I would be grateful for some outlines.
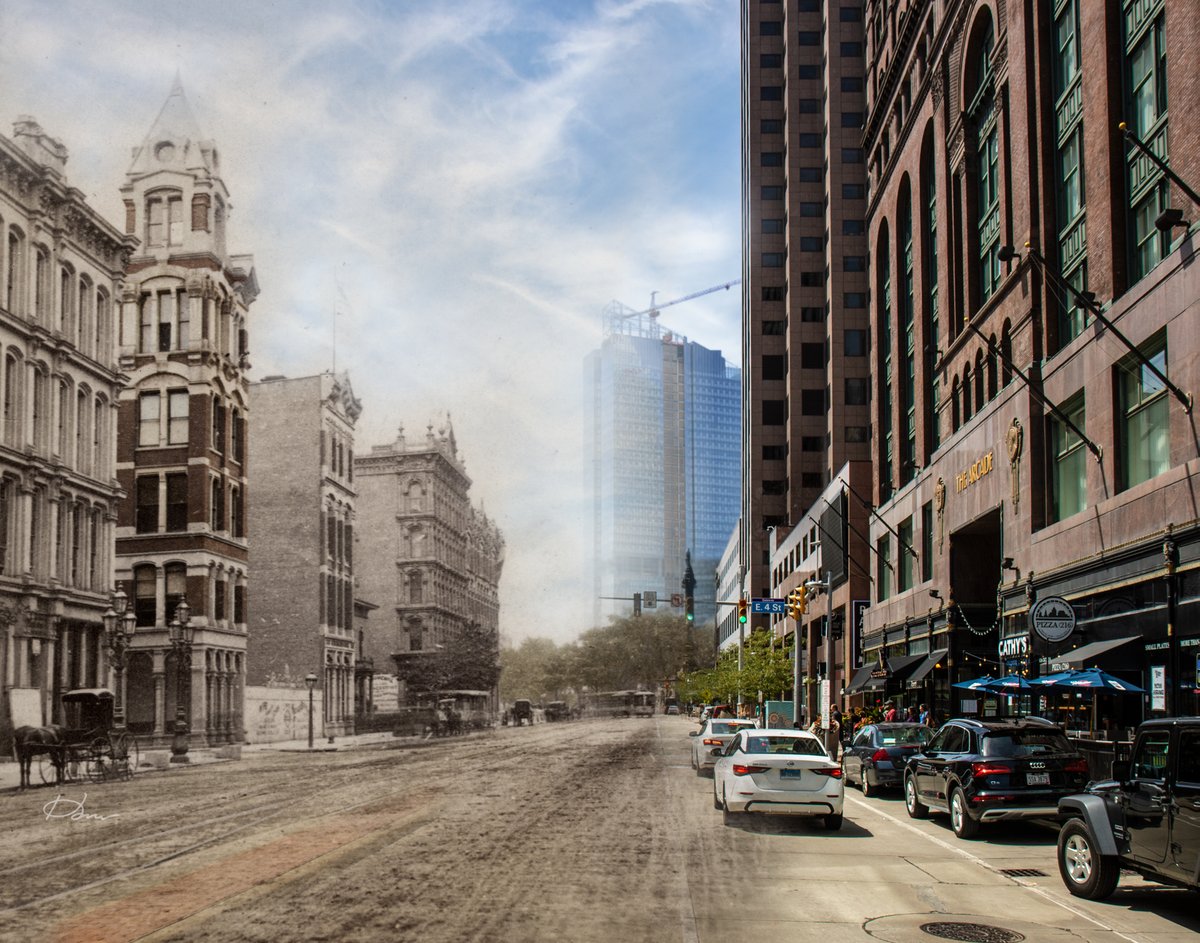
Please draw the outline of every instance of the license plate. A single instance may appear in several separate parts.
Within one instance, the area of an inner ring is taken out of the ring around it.
[[[1030,772],[1026,774],[1026,780],[1028,785],[1049,785],[1050,781],[1050,774],[1047,772]]]
[[[803,777],[804,770],[798,769],[781,769],[780,772],[781,778],[793,778],[798,779]]]

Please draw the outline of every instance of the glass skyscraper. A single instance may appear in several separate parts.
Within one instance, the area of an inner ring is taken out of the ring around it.
[[[710,623],[714,615],[715,570],[740,513],[740,422],[741,372],[720,354],[663,328],[655,321],[610,310],[606,312],[604,337],[599,349],[585,357],[585,455],[589,489],[593,497],[590,542],[592,552],[595,624],[603,624],[607,615],[631,613],[634,593],[657,592],[660,607],[669,605],[671,593],[681,593],[686,554],[690,551],[697,584],[694,596],[697,625]]]

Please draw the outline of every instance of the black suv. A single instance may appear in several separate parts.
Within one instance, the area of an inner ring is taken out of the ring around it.
[[[1088,761],[1073,748],[1060,727],[1034,717],[1018,720],[994,720],[954,719],[943,725],[921,752],[909,759],[904,772],[904,795],[909,816],[924,819],[931,809],[948,812],[955,835],[961,838],[973,838],[982,823],[1018,818],[1058,818],[1058,800],[1083,788],[1087,784]]]
[[[1131,869],[1156,882],[1200,889],[1200,717],[1149,720],[1139,727],[1130,762],[1113,762],[1113,780],[1093,784],[1085,794],[1068,796],[1059,802],[1059,811],[1070,817],[1060,831],[1057,854],[1060,873],[1066,886],[1073,895],[1095,900],[1106,898],[1116,890],[1121,868]]]

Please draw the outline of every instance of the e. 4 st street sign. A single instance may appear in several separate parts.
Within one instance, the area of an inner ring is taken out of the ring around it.
[[[771,613],[782,614],[787,611],[787,603],[785,599],[767,598],[753,598],[751,602],[751,612],[758,613]]]

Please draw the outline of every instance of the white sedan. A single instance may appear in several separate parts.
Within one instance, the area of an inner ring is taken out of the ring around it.
[[[692,766],[699,776],[705,770],[714,767],[713,749],[725,747],[737,731],[744,728],[753,728],[757,726],[756,721],[750,719],[717,718],[706,720],[699,731],[694,731],[688,735],[693,738],[692,747]]]
[[[844,787],[841,766],[829,756],[820,740],[808,731],[789,729],[755,729],[740,729],[723,749],[714,750],[714,805],[725,812],[727,821],[733,813],[753,813],[822,816],[827,830],[838,830],[843,822]]]

